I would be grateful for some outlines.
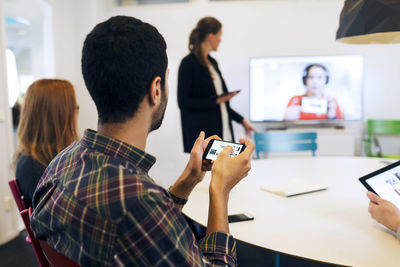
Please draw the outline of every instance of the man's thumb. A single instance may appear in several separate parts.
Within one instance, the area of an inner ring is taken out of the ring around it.
[[[227,146],[220,152],[220,156],[225,157],[229,157],[229,155],[233,153],[233,149],[232,147],[228,145],[229,146]]]

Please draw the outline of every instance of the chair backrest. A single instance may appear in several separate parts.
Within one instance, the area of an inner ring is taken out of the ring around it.
[[[24,203],[22,194],[21,193],[18,185],[16,180],[15,179],[8,182],[8,183],[19,211],[21,212],[26,209],[26,207]]]
[[[267,132],[263,132],[261,133],[254,133],[255,148],[257,159],[259,159],[261,152],[267,153],[274,152],[281,152],[304,151],[311,151],[313,156],[315,156],[315,152],[317,149],[317,142],[316,144],[317,132],[273,132],[275,133]]]
[[[22,210],[21,214],[27,231],[32,243],[33,248],[39,264],[42,267],[80,267],[80,266],[64,255],[60,253],[53,248],[48,245],[46,241],[36,239],[30,227],[30,217],[32,212],[32,208]]]
[[[369,135],[400,135],[400,120],[368,120],[367,123],[367,131]]]
[[[365,151],[367,156],[374,157],[387,157],[400,158],[400,155],[383,155],[382,149],[378,140],[377,136],[396,136],[396,135],[400,136],[400,120],[379,120],[371,119],[367,121],[367,135],[368,135],[367,139],[364,139],[365,143]]]
[[[24,223],[27,233],[30,238],[33,249],[39,264],[42,267],[49,267],[48,261],[47,260],[43,253],[42,249],[38,241],[31,230],[30,225],[30,211],[27,209],[23,209],[20,213]]]
[[[42,249],[45,256],[49,263],[50,267],[79,267],[79,265],[74,262],[70,259],[64,255],[60,253],[53,248],[49,246],[47,242],[42,240],[39,240]]]

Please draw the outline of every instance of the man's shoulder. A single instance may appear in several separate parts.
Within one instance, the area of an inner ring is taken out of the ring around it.
[[[69,195],[70,200],[79,202],[79,204],[91,209],[96,210],[104,216],[114,219],[120,218],[124,216],[126,212],[124,205],[133,205],[143,200],[149,193],[155,194],[163,200],[165,191],[149,177],[146,172],[139,168],[130,161],[110,156],[88,148],[82,148],[77,144],[69,150],[65,151],[54,160],[47,170],[42,185],[44,187],[54,186],[58,188],[56,191],[65,196]]]

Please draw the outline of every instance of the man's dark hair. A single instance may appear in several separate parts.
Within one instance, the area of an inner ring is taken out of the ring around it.
[[[168,62],[166,51],[166,44],[163,38],[156,28],[133,17],[121,16],[115,16],[95,26],[85,39],[82,52],[82,71],[86,86],[96,105],[100,123],[121,123],[134,116],[141,102],[148,91],[152,81],[155,77],[160,76],[162,89],[164,91],[166,69]]]

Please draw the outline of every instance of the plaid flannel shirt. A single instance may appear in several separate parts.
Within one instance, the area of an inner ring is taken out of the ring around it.
[[[86,130],[82,139],[72,144],[62,152],[50,163],[38,185],[33,199],[34,211],[31,220],[31,227],[37,238],[45,240],[55,249],[83,266],[236,266],[236,243],[231,235],[219,232],[209,234],[197,243],[191,230],[180,211],[175,205],[168,192],[152,180],[147,173],[155,161],[154,157],[121,141],[101,135],[91,130]]]

